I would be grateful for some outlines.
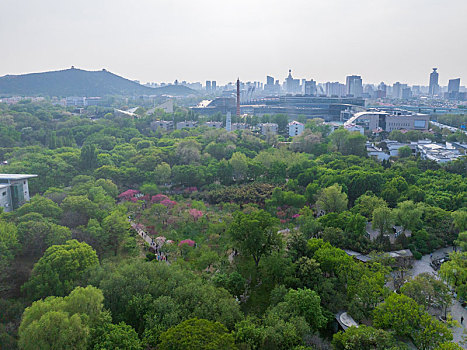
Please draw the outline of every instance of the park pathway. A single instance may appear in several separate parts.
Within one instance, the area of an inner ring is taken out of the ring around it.
[[[143,229],[144,226],[140,224],[139,225],[135,223],[130,219],[129,220],[131,226],[145,242],[147,242],[150,246],[151,247],[156,250],[156,241],[147,234]],[[161,261],[163,257],[165,258],[165,262],[169,265],[170,265],[169,261],[166,259],[166,255],[163,253],[158,253],[156,252],[155,254],[158,259],[156,260]]]
[[[152,246],[154,242],[152,238],[140,227],[135,223],[129,219],[131,227],[139,234],[140,238],[141,237],[151,246]]]
[[[467,311],[461,304],[458,300],[454,299],[453,303],[451,307],[450,312],[453,318],[459,323],[460,327],[454,327],[452,330],[454,339],[452,340],[467,350],[467,345],[460,343],[463,341],[463,337],[467,335],[466,331],[467,315]],[[431,258],[429,254],[422,256],[422,259],[414,261],[412,269],[409,270],[409,274],[414,277],[422,273],[429,273],[434,275],[438,277],[437,272],[430,266]],[[433,254],[432,259],[435,260],[443,257],[448,253],[454,251],[452,247],[437,249]],[[465,319],[463,325],[460,325],[461,316]]]

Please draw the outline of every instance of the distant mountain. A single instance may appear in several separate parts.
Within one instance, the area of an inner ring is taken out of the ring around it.
[[[88,96],[86,97],[113,95],[166,95],[184,96],[192,94],[196,94],[195,90],[179,85],[175,85],[156,88],[147,87],[104,70],[98,71],[88,71],[72,68],[70,69],[56,71],[18,75],[7,75],[0,78],[0,94],[14,95],[33,96],[39,95],[46,96],[57,96],[61,97],[70,96]]]

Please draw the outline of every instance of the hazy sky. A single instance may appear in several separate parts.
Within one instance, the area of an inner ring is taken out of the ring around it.
[[[467,0],[188,0],[0,0],[0,75],[63,69],[72,66],[89,70],[98,70],[103,68],[128,78],[154,82],[179,80],[198,81],[217,80],[218,84],[235,80],[237,76],[246,81],[264,81],[269,73],[282,82],[290,68],[295,77],[327,81],[345,81],[345,75],[356,74],[362,75],[364,83],[395,82],[428,85],[428,76],[432,67],[439,67],[440,84],[446,85],[449,78],[461,77],[461,85],[467,84]]]

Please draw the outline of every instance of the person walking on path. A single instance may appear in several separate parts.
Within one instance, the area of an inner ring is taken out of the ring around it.
[[[464,318],[462,315],[460,320],[461,326],[463,324]]]

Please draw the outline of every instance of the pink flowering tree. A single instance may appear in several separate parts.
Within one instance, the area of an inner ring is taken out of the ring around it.
[[[203,216],[203,212],[201,210],[195,209],[190,209],[189,212],[190,216],[192,217],[195,222]]]
[[[187,240],[183,240],[179,242],[178,246],[180,247],[184,245],[185,244],[186,244],[191,247],[194,247],[195,246],[195,242],[194,241],[190,239],[185,239]]]
[[[129,201],[133,199],[137,199],[135,196],[140,193],[138,190],[130,189],[128,190],[123,192],[117,197],[120,199]]]
[[[158,194],[151,197],[151,203],[160,203],[165,200],[167,200],[170,198],[167,196],[162,194]]]
[[[159,203],[170,209],[174,207],[177,203],[177,202],[171,200],[167,198],[163,200]]]

